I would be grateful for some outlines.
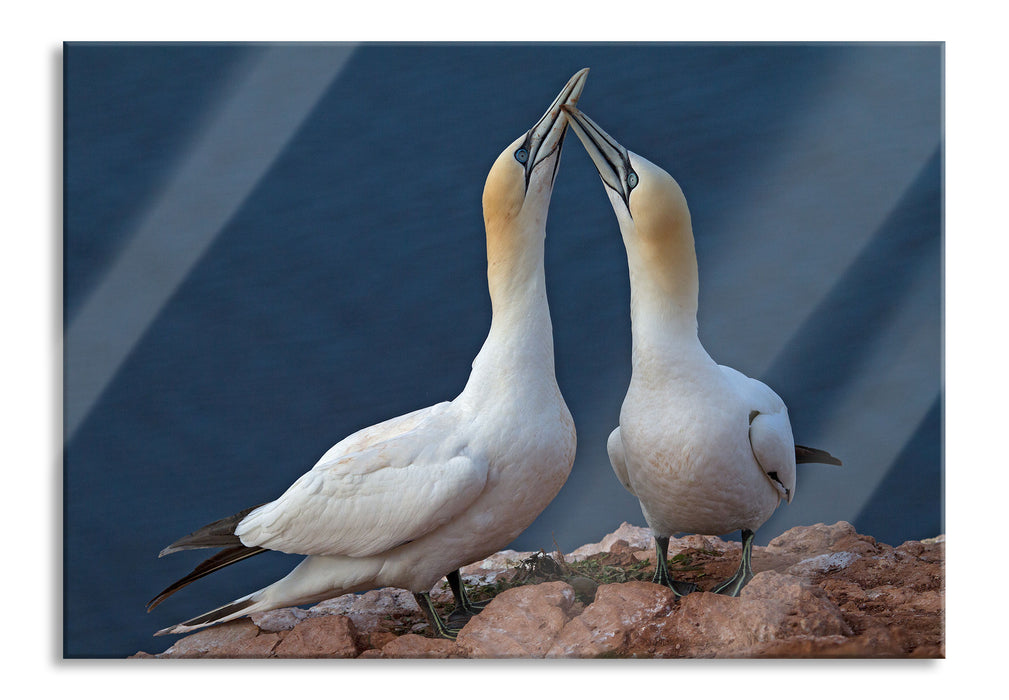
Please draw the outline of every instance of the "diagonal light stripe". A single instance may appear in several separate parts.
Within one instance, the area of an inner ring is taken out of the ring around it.
[[[266,172],[352,55],[354,44],[320,45],[266,46],[251,59],[229,95],[225,97],[164,192],[143,219],[137,231],[83,305],[65,332],[64,441],[70,440],[157,314]]]
[[[941,377],[935,372],[941,365],[941,321],[935,315],[931,300],[935,294],[936,281],[929,266],[923,267],[886,330],[875,342],[874,352],[845,391],[845,397],[832,411],[828,420],[809,436],[808,443],[828,448],[844,460],[843,468],[802,465],[794,501],[776,512],[766,529],[768,533],[777,533],[794,525],[855,519],[868,502],[942,390]],[[827,436],[844,436],[843,448],[826,443]],[[922,380],[934,376],[934,381]]]
[[[738,192],[738,204],[727,209],[727,217],[716,223],[720,240],[717,256],[701,262],[700,338],[715,340],[707,347],[717,361],[757,378],[763,377],[784,346],[818,306],[892,212],[893,208],[935,152],[939,136],[939,84],[925,85],[907,76],[927,75],[939,69],[935,51],[897,51],[884,64],[874,51],[853,51],[824,84],[787,142],[780,145],[774,159],[764,164],[760,177],[750,178],[748,191]],[[743,280],[730,294],[714,286],[736,280]],[[774,324],[774,332],[766,331],[769,318]]]
[[[702,272],[702,336],[716,340],[709,346],[718,361],[761,379],[891,214],[894,207],[937,150],[940,96],[938,87],[907,80],[908,75],[928,75],[936,59],[935,52],[900,52],[883,65],[872,52],[854,52],[825,84],[815,105],[804,115],[803,124],[765,167],[765,177],[752,180],[753,190],[724,222],[724,247]],[[786,508],[779,508],[762,530],[774,534],[794,525],[856,519],[941,391],[939,379],[941,324],[930,304],[937,282],[926,265],[906,294],[893,320],[825,423],[803,438],[808,444],[829,449],[844,460],[843,474],[825,467],[806,467],[800,476],[796,499]],[[731,295],[704,297],[704,280],[746,280],[744,300]],[[777,256],[750,254],[754,246],[782,252]],[[769,334],[763,326],[772,319],[776,331]],[[823,198],[824,188],[838,196]]]

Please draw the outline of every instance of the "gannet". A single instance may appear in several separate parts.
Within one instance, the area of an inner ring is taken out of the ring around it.
[[[589,69],[582,69],[571,78],[540,120],[499,154],[486,179],[483,198],[492,317],[490,329],[463,390],[456,398],[362,429],[334,445],[278,499],[208,525],[164,549],[160,556],[189,548],[224,547],[221,551],[155,597],[148,605],[148,611],[187,584],[225,566],[267,550],[308,555],[287,577],[223,606],[157,633],[183,633],[260,611],[312,603],[339,595],[388,586],[411,590],[436,635],[452,638],[458,633],[436,613],[428,593],[442,576],[447,576],[458,606],[450,618],[474,615],[482,606],[468,599],[458,569],[500,550],[529,526],[560,490],[571,470],[576,450],[575,426],[555,379],[553,338],[545,285],[544,248],[547,214],[568,120],[561,106],[574,106],[582,91]]]
[[[627,255],[631,290],[632,378],[621,408],[618,427],[608,437],[607,448],[612,467],[621,483],[637,498],[655,540],[658,563],[653,581],[669,587],[680,597],[696,589],[695,585],[671,580],[666,561],[669,537],[678,532],[720,535],[741,530],[743,555],[735,575],[712,590],[736,597],[753,575],[749,560],[755,531],[767,520],[783,498],[790,503],[795,493],[796,462],[841,463],[826,452],[795,445],[785,404],[768,386],[731,368],[716,364],[701,345],[697,333],[698,273],[690,215],[684,194],[675,180],[662,169],[620,145],[575,107],[566,107],[571,125],[598,169],[618,222]]]

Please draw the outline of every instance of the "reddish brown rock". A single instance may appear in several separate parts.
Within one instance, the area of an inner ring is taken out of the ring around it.
[[[575,601],[575,593],[570,585],[559,581],[509,589],[499,594],[480,614],[469,621],[459,634],[457,644],[466,656],[476,658],[538,658],[544,656],[569,619],[568,613]]]
[[[897,548],[884,547],[880,555],[860,558],[842,571],[828,572],[816,579],[816,583],[837,603],[857,636],[864,635],[877,626],[889,629],[902,648],[902,655],[916,657],[944,657],[944,542],[931,541],[920,543],[906,543]]]
[[[602,585],[598,588],[594,602],[586,608],[582,614],[568,622],[546,655],[552,657],[593,657],[615,655],[629,655],[630,648],[634,646],[632,637],[640,633],[641,628],[660,618],[668,616],[675,603],[675,596],[670,589],[648,582],[636,581],[627,583]]]
[[[854,554],[868,555],[880,553],[880,546],[873,537],[860,535],[849,522],[840,521],[832,525],[818,524],[810,526],[792,528],[770,541],[766,548],[767,554],[786,554],[795,557],[806,558],[830,552],[850,552]]]
[[[157,657],[164,658],[258,658],[268,657],[280,640],[278,634],[262,633],[247,617],[214,627],[199,631],[182,638]]]
[[[458,642],[429,638],[425,618],[408,592],[391,588],[335,598],[306,610],[291,608],[215,626],[182,638],[157,658],[262,658],[276,656],[319,656],[376,658],[529,657],[556,656],[579,657],[692,657],[935,658],[944,656],[944,580],[945,540],[943,536],[893,547],[856,532],[848,522],[793,528],[763,547],[754,547],[753,564],[757,574],[738,599],[700,592],[675,602],[668,590],[634,579],[651,576],[651,567],[640,560],[653,557],[648,530],[625,524],[598,544],[577,550],[590,559],[582,564],[556,556],[521,557],[522,553],[504,552],[470,566],[477,583],[494,581],[516,586],[502,592],[461,631]],[[677,578],[695,582],[705,591],[735,571],[741,544],[694,535],[670,541],[671,570]],[[436,606],[445,615],[451,607],[451,594],[436,586]]]
[[[304,619],[309,616],[308,611],[300,608],[283,608],[279,609],[260,613],[255,613],[249,617],[262,632],[278,632],[288,630],[293,628]]]
[[[742,590],[740,598],[746,605],[753,601],[768,607],[775,607],[781,616],[778,629],[773,631],[776,637],[802,635],[827,636],[839,634],[850,635],[851,631],[838,607],[821,588],[807,584],[795,577],[774,572],[766,572],[758,575]]]
[[[754,658],[898,658],[904,655],[901,643],[886,627],[874,627],[858,637],[831,635],[818,637],[803,635],[772,641],[755,647],[750,655]]]
[[[908,541],[896,548],[897,551],[927,562],[942,563],[945,557],[945,535],[922,541]]]
[[[386,644],[382,648],[382,656],[386,658],[450,658],[463,656],[455,641],[444,639],[436,639],[413,634],[407,634],[396,638]]]
[[[360,647],[368,649],[381,649],[389,643],[399,637],[395,632],[383,627],[378,627],[367,633],[359,633],[358,638]]]
[[[649,528],[636,527],[624,521],[615,531],[603,537],[600,542],[581,546],[565,557],[570,561],[580,561],[592,555],[611,551],[616,542],[623,542],[625,546],[631,546],[637,549],[648,550],[652,549],[652,534]]]
[[[646,631],[639,643],[645,648],[631,651],[659,656],[719,657],[752,657],[760,645],[794,636],[844,636],[852,633],[841,612],[820,589],[803,583],[797,578],[772,572],[764,572],[756,576],[737,598],[702,592],[689,595],[680,600],[675,611],[663,621]]]
[[[285,634],[274,650],[273,655],[282,658],[352,658],[357,656],[360,651],[357,645],[355,627],[348,617],[335,615],[307,619]]]
[[[314,618],[341,615],[348,617],[352,622],[357,635],[357,646],[361,649],[375,648],[379,649],[394,638],[418,623],[424,621],[424,617],[411,594],[405,590],[387,587],[373,590],[360,594],[348,594],[319,603],[308,610],[307,615]]]

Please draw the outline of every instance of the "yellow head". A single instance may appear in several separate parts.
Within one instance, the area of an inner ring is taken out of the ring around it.
[[[685,197],[678,183],[664,170],[641,156],[627,150],[578,109],[565,107],[571,125],[596,165],[617,218],[627,253],[633,291],[655,297],[652,301],[682,312],[696,314],[697,296],[697,266],[690,215]]]
[[[588,71],[587,67],[575,74],[568,82],[539,121],[526,133],[511,143],[496,159],[487,177],[483,194],[483,206],[488,245],[488,259],[491,266],[512,263],[531,249],[530,243],[544,236],[548,208],[568,121],[562,108],[575,106],[584,86]]]

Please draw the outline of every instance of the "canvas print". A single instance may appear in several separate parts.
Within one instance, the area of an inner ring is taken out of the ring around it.
[[[942,43],[774,44],[223,44],[69,43],[64,45],[64,448],[63,655],[68,658],[942,658],[945,654],[942,374],[943,48]]]

